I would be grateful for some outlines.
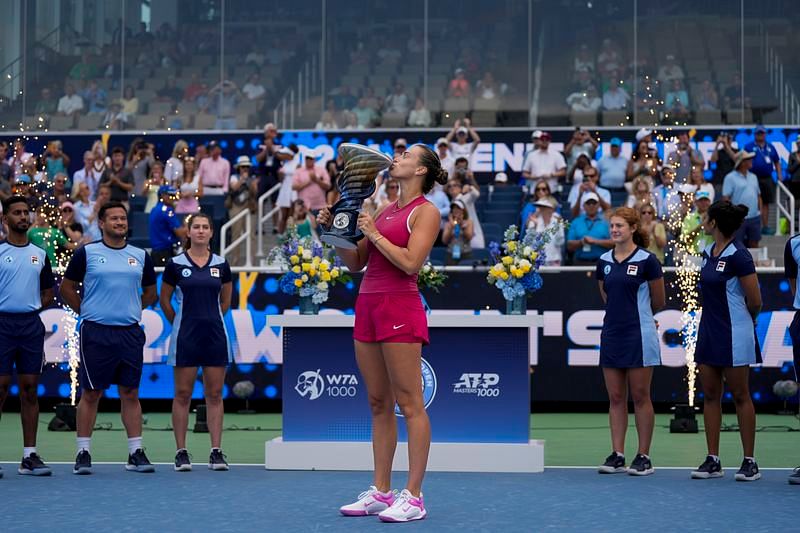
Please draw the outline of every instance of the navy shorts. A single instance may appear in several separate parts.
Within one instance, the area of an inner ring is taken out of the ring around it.
[[[11,375],[15,366],[17,374],[34,375],[41,374],[45,360],[44,355],[44,346],[45,328],[37,312],[28,313],[0,313],[0,375]]]
[[[133,388],[139,388],[142,373],[145,336],[143,329],[137,324],[126,326],[111,326],[83,320],[80,327],[80,356],[79,379],[82,388],[93,390],[105,390],[112,384]]]
[[[760,216],[755,216],[757,217],[746,218],[740,228],[735,234],[735,238],[746,245],[751,242],[758,243],[761,239],[761,221]]]
[[[799,372],[800,366],[800,311],[796,311],[793,320],[790,325],[789,330],[790,337],[792,342],[793,358],[795,376],[795,380],[800,380]]]

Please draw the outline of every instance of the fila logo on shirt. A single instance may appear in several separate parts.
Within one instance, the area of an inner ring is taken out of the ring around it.
[[[724,261],[719,261],[717,265],[715,270],[718,272],[724,272],[726,264],[726,262]]]
[[[219,278],[220,276],[220,270],[217,268],[210,268],[210,273],[211,277]]]
[[[138,263],[136,259],[131,257],[132,258],[128,258],[128,262],[129,266],[133,267],[137,266]]]
[[[631,276],[635,276],[638,275],[638,265],[628,265],[627,270],[627,274]]]
[[[37,256],[31,256],[31,258],[30,260],[32,265],[38,265],[39,263],[39,257]]]

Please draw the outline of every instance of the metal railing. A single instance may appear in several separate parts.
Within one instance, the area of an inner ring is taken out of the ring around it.
[[[779,107],[784,112],[786,124],[795,124],[800,123],[800,100],[798,98],[793,86],[784,78],[784,65],[783,61],[769,40],[769,34],[764,31],[762,26],[761,37],[761,46],[770,82]]]
[[[308,101],[320,91],[317,69],[317,55],[314,55],[299,68],[297,75],[297,82],[288,87],[273,110],[273,123],[291,129],[295,129],[295,119],[303,116],[304,109]]]
[[[796,221],[795,199],[793,195],[786,186],[778,180],[776,194],[776,200],[777,214],[778,218],[783,214],[789,222],[789,231],[788,235],[795,235]]]
[[[258,198],[258,207],[257,211],[258,215],[256,225],[257,223],[257,251],[256,256],[259,260],[265,257],[264,250],[264,232],[263,230],[265,222],[270,219],[273,215],[279,211],[279,207],[275,206],[268,212],[264,214],[265,203],[269,196],[277,192],[280,189],[281,185],[280,183],[274,186]]]
[[[220,250],[220,254],[222,258],[227,260],[227,255],[244,241],[246,254],[245,267],[252,266],[251,256],[252,258],[251,241],[250,237],[252,230],[252,224],[249,209],[244,209],[224,224],[221,229]],[[229,244],[227,244],[227,230],[243,218],[245,219],[245,232],[237,237]]]

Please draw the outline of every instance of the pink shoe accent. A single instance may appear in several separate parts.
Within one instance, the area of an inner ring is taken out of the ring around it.
[[[393,491],[389,491],[388,493],[384,494],[378,491],[377,491],[372,495],[375,500],[385,503],[390,506],[394,503],[395,499],[395,495]]]
[[[369,514],[365,511],[358,511],[344,510],[340,510],[341,514],[345,516],[353,516],[351,517],[360,516],[366,516]]]
[[[424,519],[427,515],[426,511],[424,507],[424,503],[422,498],[416,498],[412,497],[407,499],[406,503],[404,505],[402,510],[404,513],[409,511],[410,507],[407,506],[414,506],[420,509],[421,516],[414,520],[419,520]],[[397,520],[389,516],[379,514],[379,519],[384,522],[393,522],[391,523],[403,522],[403,520]]]

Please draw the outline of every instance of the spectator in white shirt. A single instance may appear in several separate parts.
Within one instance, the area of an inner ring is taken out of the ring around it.
[[[480,138],[474,128],[472,128],[470,119],[466,118],[462,120],[456,120],[454,125],[450,132],[447,134],[446,138],[450,145],[449,149],[452,156],[456,159],[462,157],[470,161],[472,153],[476,150],[480,142]],[[472,138],[472,142],[467,142],[470,137]],[[452,142],[455,136],[456,143]]]
[[[452,176],[454,167],[455,160],[449,150],[449,141],[443,137],[437,140],[436,145],[436,150],[440,160],[442,168],[446,169],[450,176]],[[449,201],[448,203],[448,213],[449,211]]]
[[[83,109],[83,101],[81,97],[75,93],[74,87],[71,83],[67,83],[65,89],[65,95],[59,99],[57,110],[58,114],[62,116],[73,116],[79,114]]]
[[[566,163],[562,154],[554,150],[549,149],[551,139],[551,135],[547,132],[543,132],[535,131],[534,136],[538,135],[538,148],[528,153],[523,164],[522,173],[530,192],[533,192],[536,183],[540,181],[547,181],[549,187],[551,191],[557,191],[559,179],[566,176]]]
[[[623,110],[627,109],[630,97],[626,91],[617,83],[613,83],[603,95],[603,108],[607,110]]]
[[[410,113],[407,122],[410,127],[430,127],[432,123],[432,118],[429,110],[425,106],[422,98],[416,98],[415,107]]]
[[[567,97],[566,101],[572,111],[581,112],[596,112],[601,108],[602,102],[594,85],[591,85],[584,90],[579,90],[572,93]]]
[[[585,169],[581,182],[576,182],[573,186],[568,197],[573,217],[576,217],[583,212],[583,204],[584,196],[589,193],[593,193],[597,195],[599,204],[599,211],[607,210],[611,208],[611,195],[609,191],[599,186],[599,172],[594,168],[590,166]]]
[[[244,93],[247,99],[251,101],[264,99],[266,94],[266,89],[260,81],[260,77],[258,73],[254,73],[249,76],[247,83],[242,88],[242,93]]]
[[[101,173],[96,172],[94,168],[94,155],[92,151],[85,151],[83,157],[84,167],[73,174],[72,183],[73,181],[73,190],[77,190],[80,184],[84,183],[87,185],[89,194],[89,199],[93,201],[96,197],[98,185],[101,177]]]
[[[559,227],[554,232],[549,240],[545,245],[544,251],[546,259],[545,266],[559,266],[562,261],[562,252],[565,242],[564,228],[561,224],[561,216],[555,212],[555,206],[550,199],[543,198],[535,201],[533,205],[536,207],[536,211],[529,216],[527,223],[527,230],[540,233],[555,227]]]
[[[393,93],[386,97],[384,105],[384,111],[387,113],[395,113],[405,115],[409,112],[410,106],[410,99],[406,93],[402,83],[396,83]]]
[[[674,55],[671,54],[666,56],[665,64],[660,67],[657,75],[657,79],[666,86],[670,86],[670,81],[677,79],[682,81],[685,76],[680,66],[676,63]]]

